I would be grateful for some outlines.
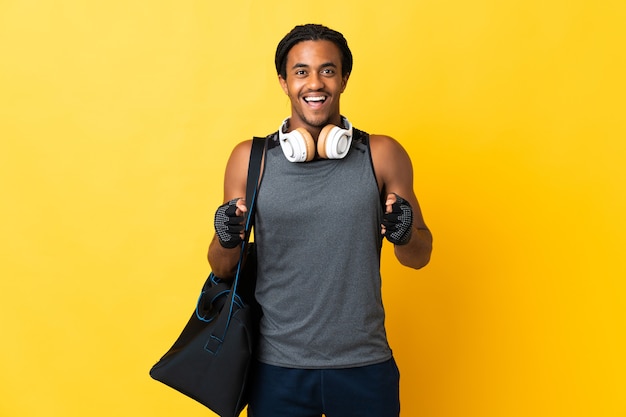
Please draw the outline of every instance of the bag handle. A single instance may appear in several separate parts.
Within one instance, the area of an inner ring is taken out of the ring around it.
[[[210,337],[205,346],[205,350],[213,354],[217,354],[224,340],[234,309],[235,301],[238,295],[236,294],[243,265],[243,259],[250,235],[251,230],[254,223],[254,216],[258,184],[261,173],[261,167],[262,159],[265,148],[266,138],[253,137],[251,152],[248,169],[248,174],[246,188],[246,201],[248,205],[248,216],[247,214],[244,230],[244,238],[241,244],[240,254],[235,277],[230,292],[229,296],[223,308],[228,308],[228,315],[224,311],[219,316],[216,322],[215,327]]]

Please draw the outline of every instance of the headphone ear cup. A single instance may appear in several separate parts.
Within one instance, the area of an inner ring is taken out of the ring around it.
[[[312,160],[315,156],[315,143],[309,132],[303,128],[298,128],[288,133],[280,133],[279,136],[281,147],[286,158],[291,162],[307,162]]]
[[[299,134],[302,141],[304,145],[305,153],[306,151],[305,162],[313,160],[315,156],[315,141],[311,135],[306,129],[302,128],[295,129],[296,134]]]
[[[344,129],[334,125],[327,125],[322,130],[318,138],[317,149],[318,154],[323,158],[330,159],[341,159],[346,156],[350,148],[352,138],[350,130]]]
[[[321,131],[318,137],[317,147],[317,151],[320,157],[325,159],[329,159],[327,151],[327,143],[332,129],[337,126],[331,125],[326,125]]]

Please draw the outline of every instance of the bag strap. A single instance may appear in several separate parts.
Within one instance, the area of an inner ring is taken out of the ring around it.
[[[262,159],[265,148],[266,138],[253,137],[251,152],[248,169],[248,174],[246,188],[246,201],[248,204],[248,214],[245,229],[245,242],[247,243],[249,236],[249,232],[254,223],[254,215],[256,199],[256,193],[261,172],[261,167]]]
[[[238,298],[237,291],[240,278],[240,274],[243,268],[243,259],[249,239],[251,230],[254,222],[254,216],[259,179],[261,174],[261,164],[266,142],[266,138],[253,137],[249,164],[246,188],[246,202],[248,205],[248,211],[244,231],[244,238],[241,245],[240,254],[235,277],[233,281],[229,296],[216,322],[215,327],[210,337],[205,346],[205,350],[213,354],[217,354],[223,342],[234,311],[235,300]]]

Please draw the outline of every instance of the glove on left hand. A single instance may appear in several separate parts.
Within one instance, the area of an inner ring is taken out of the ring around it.
[[[404,245],[410,240],[412,231],[413,213],[412,209],[409,203],[395,193],[396,198],[396,202],[391,205],[392,211],[384,214],[382,223],[386,230],[385,233],[385,237],[392,243],[399,245]]]

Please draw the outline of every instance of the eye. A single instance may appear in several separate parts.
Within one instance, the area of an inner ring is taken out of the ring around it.
[[[335,74],[335,73],[334,69],[330,68],[326,68],[321,71],[323,75],[331,75],[331,76]]]
[[[305,76],[307,74],[305,70],[301,69],[295,71],[295,75],[301,77],[301,76]]]

